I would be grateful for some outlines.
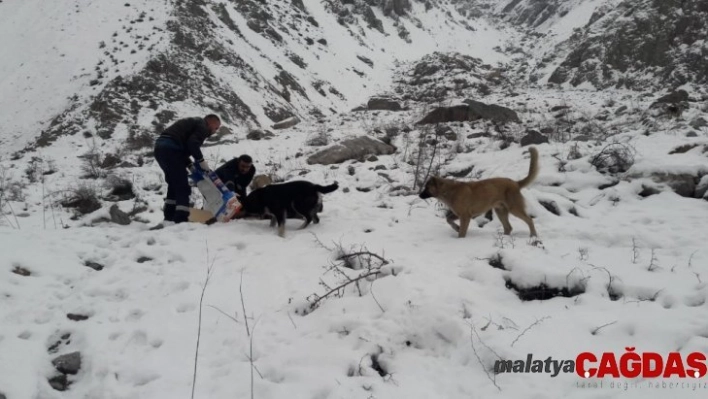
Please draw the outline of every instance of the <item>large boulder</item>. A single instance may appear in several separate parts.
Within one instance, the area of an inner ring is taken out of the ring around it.
[[[288,118],[277,123],[272,126],[273,129],[284,129],[292,127],[300,123],[300,119],[298,117],[294,116],[289,118]]]
[[[373,97],[368,100],[367,106],[367,110],[377,110],[400,111],[402,108],[400,103],[397,99],[388,97]]]
[[[395,147],[384,143],[380,141],[367,136],[361,136],[354,138],[345,140],[340,143],[320,151],[310,156],[307,160],[307,164],[320,164],[327,165],[341,163],[351,159],[362,160],[372,155],[387,155],[395,152]]]
[[[704,188],[700,184],[701,182],[706,183],[702,180],[702,176],[696,176],[689,174],[654,173],[650,176],[655,182],[666,185],[678,195],[689,198],[701,198],[696,194],[705,194],[705,192],[700,192]],[[697,193],[697,189],[700,185],[701,190]]]
[[[521,146],[535,145],[539,145],[544,143],[548,143],[549,141],[548,137],[535,130],[530,130],[520,141]]]
[[[416,123],[417,125],[465,121],[473,121],[483,119],[501,123],[505,123],[514,122],[519,123],[521,122],[516,112],[508,108],[502,106],[491,104],[487,104],[474,100],[468,99],[463,101],[465,105],[458,105],[450,107],[443,107],[437,108],[424,117],[422,120]]]
[[[688,99],[689,101],[689,94],[684,90],[678,90],[658,98],[649,108],[650,114],[656,117],[661,116],[676,117],[680,116],[683,112],[689,108]]]

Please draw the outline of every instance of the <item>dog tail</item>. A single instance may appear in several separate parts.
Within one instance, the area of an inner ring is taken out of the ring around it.
[[[339,187],[337,182],[327,186],[315,185],[316,189],[319,193],[326,194],[334,191],[338,189],[338,187]]]
[[[538,174],[539,170],[538,161],[538,153],[536,147],[529,147],[530,156],[531,160],[530,161],[529,171],[527,177],[517,182],[519,188],[523,188],[527,186],[533,182],[536,178]]]

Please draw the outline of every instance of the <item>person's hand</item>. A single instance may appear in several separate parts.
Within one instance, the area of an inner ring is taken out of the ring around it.
[[[201,160],[203,161],[199,162],[199,166],[202,170],[206,172],[210,172],[211,170],[208,165],[207,161],[205,160]]]

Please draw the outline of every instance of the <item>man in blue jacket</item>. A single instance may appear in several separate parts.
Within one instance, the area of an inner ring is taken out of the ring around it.
[[[246,188],[251,183],[256,171],[252,158],[248,154],[244,154],[237,158],[234,158],[216,169],[215,172],[226,186],[228,188],[233,191],[242,199],[246,197]]]
[[[189,198],[191,191],[189,185],[187,167],[193,163],[190,159],[190,155],[202,170],[209,171],[210,169],[201,152],[201,147],[206,139],[217,131],[221,125],[220,119],[217,115],[211,114],[203,118],[196,117],[192,118],[185,118],[177,121],[166,129],[156,140],[154,151],[155,158],[164,173],[167,184],[167,191],[163,211],[165,221],[179,223],[188,221],[189,213]]]

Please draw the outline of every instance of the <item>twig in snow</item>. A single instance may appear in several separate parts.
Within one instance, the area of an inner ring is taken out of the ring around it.
[[[191,397],[193,399],[195,391],[197,374],[198,368],[198,356],[200,343],[202,318],[203,300],[205,293],[207,287],[213,272],[214,260],[209,265],[209,257],[208,242],[207,245],[207,274],[206,278],[202,287],[199,304],[198,327],[197,341],[196,344],[194,366]]]
[[[243,270],[242,268],[241,273],[240,285],[239,287],[241,303],[242,303],[242,308],[244,316],[245,326],[247,333],[247,334],[250,338],[250,331],[248,323],[248,317],[246,311],[245,303],[243,297],[242,282],[243,284]]]
[[[471,344],[473,352],[485,373],[488,378],[499,391],[501,392],[502,390],[498,385],[496,382],[495,377],[492,377],[482,361],[481,358],[478,353],[474,343],[474,337],[471,333],[470,338],[471,336]],[[476,333],[474,326],[471,326],[471,330]]]
[[[516,338],[511,344],[512,348],[516,342],[527,332],[532,328],[546,319],[551,318],[548,316],[544,316],[544,317],[540,319],[533,323],[519,334]]]
[[[617,321],[613,321],[613,322],[608,323],[600,326],[592,330],[591,333],[592,335],[596,335],[599,331],[599,330],[603,328],[617,323]]]
[[[370,285],[370,292],[374,300],[382,312],[383,313],[385,313],[385,311],[375,296],[373,290],[373,285],[376,280],[373,280]]]

